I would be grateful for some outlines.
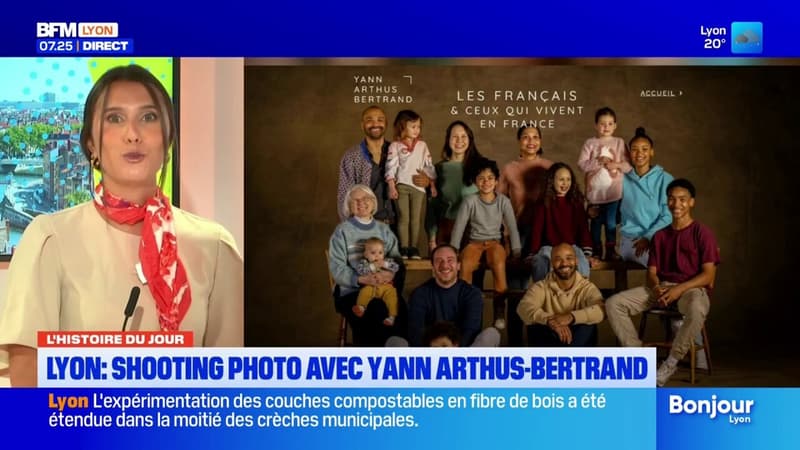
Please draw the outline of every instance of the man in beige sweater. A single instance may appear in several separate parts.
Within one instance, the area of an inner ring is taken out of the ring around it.
[[[602,295],[596,286],[576,271],[577,263],[576,255],[571,245],[562,243],[552,248],[551,259],[552,269],[544,279],[534,284],[529,288],[520,302],[516,312],[528,327],[528,338],[529,346],[545,347],[558,346],[582,347],[597,345],[597,324],[604,319],[604,307]]]

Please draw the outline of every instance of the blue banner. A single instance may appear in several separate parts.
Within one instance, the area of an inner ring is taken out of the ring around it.
[[[658,389],[657,421],[658,449],[679,448],[683,450],[702,449],[720,449],[731,450],[746,449],[795,450],[800,447],[800,430],[797,426],[797,414],[795,407],[800,399],[800,389],[772,388],[701,388],[697,389]]]
[[[41,347],[38,352],[38,387],[91,387],[112,388],[128,382],[136,382],[138,387],[195,387],[345,388],[370,388],[403,387],[428,388],[646,388],[655,386],[655,348],[497,348],[489,349],[457,348],[365,348],[355,351],[350,348],[104,348]]]
[[[0,418],[6,430],[24,430],[36,439],[36,447],[58,444],[59,448],[103,449],[115,441],[114,448],[139,449],[143,442],[178,441],[177,448],[219,448],[222,442],[231,448],[261,448],[268,443],[274,448],[313,448],[319,446],[332,449],[372,448],[405,449],[424,444],[424,448],[480,449],[489,446],[516,448],[522,443],[535,442],[537,446],[557,446],[626,449],[796,449],[800,439],[792,407],[800,398],[799,389],[733,388],[663,389],[642,388],[530,389],[418,389],[403,387],[390,389],[0,389]]]
[[[11,389],[0,392],[3,405],[14,404],[14,408],[0,408],[0,419],[7,430],[27,428],[30,436],[36,436],[35,447],[56,445],[61,449],[104,449],[112,446],[119,449],[140,449],[145,445],[172,442],[175,448],[209,449],[316,448],[336,449],[373,448],[406,450],[410,448],[455,448],[459,449],[516,448],[526,441],[545,448],[555,446],[606,448],[640,450],[655,449],[655,390],[646,389],[418,389],[402,387],[396,389],[151,389],[110,389],[96,390],[74,389]]]
[[[70,30],[85,29],[84,37],[108,37],[103,28],[80,27],[79,25],[116,24],[116,37],[128,42],[136,41],[135,56],[218,56],[327,58],[338,57],[452,58],[467,57],[618,58],[668,57],[672,58],[795,57],[799,54],[796,38],[800,15],[787,12],[785,4],[730,2],[718,5],[704,2],[638,3],[629,5],[621,1],[603,8],[595,4],[567,8],[546,3],[529,4],[494,2],[483,8],[411,1],[402,8],[388,3],[348,7],[335,3],[312,5],[297,2],[205,8],[162,2],[143,15],[132,15],[120,5],[109,4],[100,9],[80,9],[77,4],[60,3],[44,7],[12,2],[4,13],[4,25],[0,30],[0,56],[28,56],[37,54],[41,38],[81,38]],[[112,43],[98,48],[114,48]]]

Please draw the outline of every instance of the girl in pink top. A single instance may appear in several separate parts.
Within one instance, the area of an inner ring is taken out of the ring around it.
[[[603,107],[596,112],[595,117],[596,136],[586,140],[579,157],[578,164],[585,174],[586,197],[589,204],[590,227],[593,245],[593,253],[600,258],[603,253],[601,230],[605,226],[606,259],[617,259],[616,247],[617,213],[622,195],[623,175],[631,170],[627,154],[624,140],[613,135],[617,126],[615,113],[611,108]]]
[[[398,223],[398,233],[400,241],[400,253],[403,258],[421,259],[417,246],[422,219],[426,204],[426,193],[424,188],[414,185],[413,178],[420,171],[432,180],[436,180],[436,173],[428,146],[421,138],[422,119],[416,112],[409,110],[401,110],[394,121],[395,141],[390,144],[387,157],[385,178],[389,187],[389,197],[397,201]],[[437,197],[436,185],[434,181],[430,186],[431,197]]]

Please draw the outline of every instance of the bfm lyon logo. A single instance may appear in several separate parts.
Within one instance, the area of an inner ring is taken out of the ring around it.
[[[37,38],[73,38],[77,37],[84,38],[118,38],[119,26],[117,22],[92,23],[60,22],[36,22]]]
[[[718,400],[717,395],[712,395],[710,400],[700,400],[684,399],[679,395],[669,395],[669,414],[678,414],[697,415],[702,414],[707,415],[709,419],[714,419],[719,415],[727,414],[729,423],[736,425],[746,423],[751,423],[751,419],[750,415],[755,402],[754,400],[728,400],[724,399]]]

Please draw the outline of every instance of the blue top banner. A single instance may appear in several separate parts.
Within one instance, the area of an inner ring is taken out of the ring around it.
[[[335,2],[317,5],[293,2],[202,7],[163,3],[138,16],[110,3],[101,9],[81,9],[80,5],[68,2],[32,8],[25,2],[8,5],[0,35],[0,56],[26,56],[46,54],[133,54],[137,56],[187,56],[293,57],[310,58],[347,57],[437,58],[457,57],[624,58],[660,57],[665,58],[766,58],[797,57],[800,53],[794,34],[800,25],[800,15],[786,11],[786,4],[729,2],[719,5],[702,2],[645,3],[630,5],[620,1],[602,8],[597,4],[565,7],[547,3],[527,4],[494,1],[481,8],[412,1],[400,7],[392,2],[347,6]]]

